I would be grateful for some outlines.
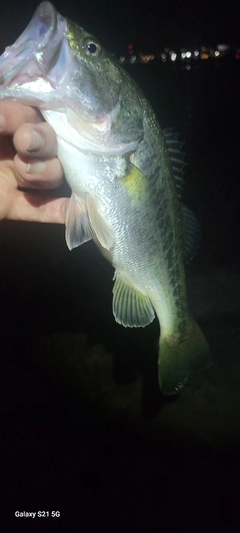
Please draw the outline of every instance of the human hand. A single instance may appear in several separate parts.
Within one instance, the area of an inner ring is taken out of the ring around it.
[[[69,198],[55,198],[47,196],[46,192],[41,194],[34,194],[34,189],[54,189],[63,182],[63,171],[57,156],[57,141],[54,130],[48,124],[44,122],[41,116],[34,108],[4,100],[0,102],[0,220],[7,219],[54,223],[64,223]],[[17,188],[33,189],[32,193],[22,191]]]

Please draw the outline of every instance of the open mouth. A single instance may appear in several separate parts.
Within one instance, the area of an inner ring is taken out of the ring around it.
[[[59,55],[55,53],[60,49],[62,36],[64,32],[66,24],[65,20],[59,15],[50,2],[42,2],[39,6],[28,26],[12,46],[7,47],[5,51],[0,58],[0,85],[1,91],[5,88],[21,86],[26,83],[39,78],[45,79],[50,65],[54,63],[54,57]]]

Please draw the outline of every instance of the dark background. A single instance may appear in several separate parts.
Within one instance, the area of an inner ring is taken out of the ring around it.
[[[225,530],[239,531],[239,517],[240,364],[239,299],[239,214],[240,64],[232,58],[220,61],[196,62],[188,72],[177,65],[164,65],[158,62],[127,67],[150,101],[163,127],[175,126],[185,144],[187,166],[184,200],[196,213],[201,225],[202,239],[198,253],[186,270],[190,305],[209,342],[213,356],[213,368],[192,380],[176,398],[164,399],[158,390],[156,350],[159,328],[157,322],[142,330],[126,330],[115,323],[111,313],[112,270],[91,242],[70,253],[65,244],[63,227],[2,221],[0,226],[1,386],[0,398],[1,426],[0,451],[2,506],[0,521],[12,521],[12,525],[3,525],[1,531],[18,531],[21,527],[35,529],[46,520],[52,531],[64,524],[64,531],[95,531],[103,528],[107,531],[149,531],[176,532]],[[235,46],[238,42],[238,4],[228,3],[224,8],[214,3],[181,2],[159,3],[158,9],[154,2],[55,2],[59,11],[89,28],[117,53],[129,43],[148,49],[166,45],[183,46],[227,42]],[[3,4],[1,22],[1,48],[14,41],[30,19],[37,3]],[[15,511],[61,510],[61,519],[34,519],[13,519]]]
[[[181,46],[190,46],[204,43],[213,44],[220,42],[239,43],[239,5],[237,1],[231,0],[227,2],[186,0],[173,0],[169,2],[149,0],[124,0],[120,1],[114,0],[91,0],[73,1],[59,0],[53,3],[57,10],[63,15],[71,18],[84,27],[93,29],[97,35],[110,40],[113,48],[124,46],[126,42],[132,42],[138,47],[154,48],[162,45]],[[4,0],[1,4],[1,46],[4,47],[14,41],[29,21],[39,2],[32,0],[14,3]]]

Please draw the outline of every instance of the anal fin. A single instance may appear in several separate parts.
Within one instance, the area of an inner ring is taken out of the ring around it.
[[[114,279],[115,281],[113,289],[113,312],[116,322],[126,327],[144,327],[153,321],[155,314],[154,309],[149,298],[143,293],[134,287],[129,281],[125,280],[122,276],[115,272]]]

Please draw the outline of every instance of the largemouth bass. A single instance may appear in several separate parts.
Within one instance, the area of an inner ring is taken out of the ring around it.
[[[180,203],[173,167],[167,144],[171,144],[172,155],[177,159],[178,147],[177,139],[168,134],[168,143],[149,104],[141,91],[130,77],[101,45],[98,40],[76,24],[62,17],[49,2],[43,2],[38,8],[31,22],[13,45],[6,48],[0,59],[0,99],[8,98],[38,108],[47,122],[54,128],[58,141],[58,156],[61,162],[72,193],[66,217],[66,243],[71,249],[93,239],[103,254],[115,267],[113,294],[113,313],[117,322],[127,327],[143,327],[152,322],[156,314],[160,323],[159,364],[159,383],[163,394],[173,394],[182,388],[192,372],[205,369],[210,363],[209,347],[200,329],[188,312],[184,268],[184,255],[191,255],[198,230],[195,216]]]

